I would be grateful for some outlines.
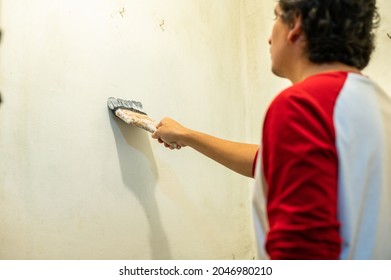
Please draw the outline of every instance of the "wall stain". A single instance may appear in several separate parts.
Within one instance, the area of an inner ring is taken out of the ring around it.
[[[162,19],[159,25],[162,31],[164,32],[165,30],[165,23],[164,19]]]
[[[387,33],[388,38],[391,39],[391,37],[390,33]]]
[[[122,8],[119,12],[119,13],[123,19],[125,13],[125,9],[123,6]]]

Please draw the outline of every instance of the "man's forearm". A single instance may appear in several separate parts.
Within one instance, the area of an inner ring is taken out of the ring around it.
[[[254,159],[259,147],[258,145],[235,142],[222,139],[196,131],[190,130],[184,137],[184,141],[187,146],[191,147],[201,153],[226,167],[238,173],[248,177],[253,177],[253,167]]]

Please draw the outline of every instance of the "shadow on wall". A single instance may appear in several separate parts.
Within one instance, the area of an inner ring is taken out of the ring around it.
[[[149,237],[152,255],[151,259],[172,259],[167,237],[162,224],[155,194],[156,183],[158,178],[157,166],[149,143],[148,134],[144,131],[138,128],[134,127],[128,125],[108,111],[116,145],[121,171],[122,179],[127,188],[135,195],[142,206],[148,221],[149,227]],[[129,213],[130,218],[134,213]]]

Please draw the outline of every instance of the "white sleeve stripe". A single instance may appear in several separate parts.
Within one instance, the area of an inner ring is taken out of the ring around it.
[[[391,121],[391,115],[390,111],[391,105],[390,98],[367,78],[356,74],[349,74],[335,105],[334,118],[337,151],[339,160],[339,200],[338,211],[341,224],[341,236],[343,240],[342,246],[341,259],[391,259],[391,251],[389,242],[385,239],[391,230],[391,221],[390,216],[391,212],[390,181],[390,151],[391,135],[389,125]]]

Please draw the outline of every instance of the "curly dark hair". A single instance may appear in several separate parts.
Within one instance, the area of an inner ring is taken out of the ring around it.
[[[281,17],[283,21],[289,24],[293,23],[295,16],[300,15],[302,19],[302,27],[307,39],[307,49],[310,61],[316,63],[333,62],[337,61],[361,69],[365,68],[369,62],[372,53],[374,49],[374,40],[375,38],[374,29],[378,27],[380,20],[376,5],[376,0],[280,0],[278,1],[283,13]]]

